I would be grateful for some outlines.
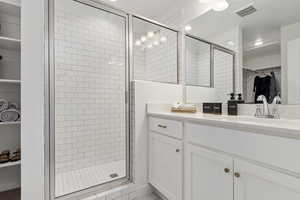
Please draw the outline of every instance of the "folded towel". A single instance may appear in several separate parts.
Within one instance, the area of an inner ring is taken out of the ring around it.
[[[4,110],[8,109],[9,105],[8,101],[4,99],[0,99],[0,112],[4,111]]]
[[[18,121],[20,117],[20,112],[18,110],[14,109],[7,109],[9,110],[5,110],[0,113],[0,121],[5,122],[11,122]]]

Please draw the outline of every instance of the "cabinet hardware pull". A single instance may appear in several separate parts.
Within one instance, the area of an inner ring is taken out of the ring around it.
[[[159,124],[158,127],[166,129],[164,128],[167,128],[167,126]]]
[[[229,173],[230,171],[230,169],[229,168],[225,168],[224,171],[225,173]]]
[[[180,152],[180,149],[176,149],[176,152]]]
[[[236,172],[235,174],[234,172],[234,176],[237,178],[241,177],[240,176],[240,173]]]

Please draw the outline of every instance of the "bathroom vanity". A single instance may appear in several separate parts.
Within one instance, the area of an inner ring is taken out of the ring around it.
[[[299,157],[300,147],[300,120],[270,119],[260,119],[250,116],[240,116],[234,117],[197,114],[178,114],[156,109],[152,109],[148,107],[149,151],[149,183],[154,186],[157,190],[169,200],[198,200],[202,199],[213,200],[243,200],[264,199],[281,200],[285,199],[292,200],[300,200],[300,161]]]

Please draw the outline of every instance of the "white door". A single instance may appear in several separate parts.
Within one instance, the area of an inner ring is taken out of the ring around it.
[[[182,200],[182,175],[183,171],[182,166],[183,165],[182,158],[182,141],[175,139],[152,132],[150,132],[149,155],[149,182],[160,192],[168,198],[168,200]]]
[[[188,144],[186,145],[185,158],[185,200],[233,200],[233,161],[231,157],[201,148],[194,145]]]
[[[235,169],[234,190],[235,200],[300,200],[300,179],[284,174],[262,167],[254,165],[244,161],[236,160],[234,162]]]

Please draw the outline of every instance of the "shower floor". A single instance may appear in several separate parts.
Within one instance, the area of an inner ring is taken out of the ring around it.
[[[82,190],[88,188],[108,182],[114,180],[121,178],[126,176],[126,169],[125,160],[120,160],[122,161],[118,161],[106,164],[91,167],[73,171],[65,173],[61,173],[56,175],[56,195],[57,197],[61,196]],[[110,175],[113,174],[118,174],[118,176],[112,178]]]

